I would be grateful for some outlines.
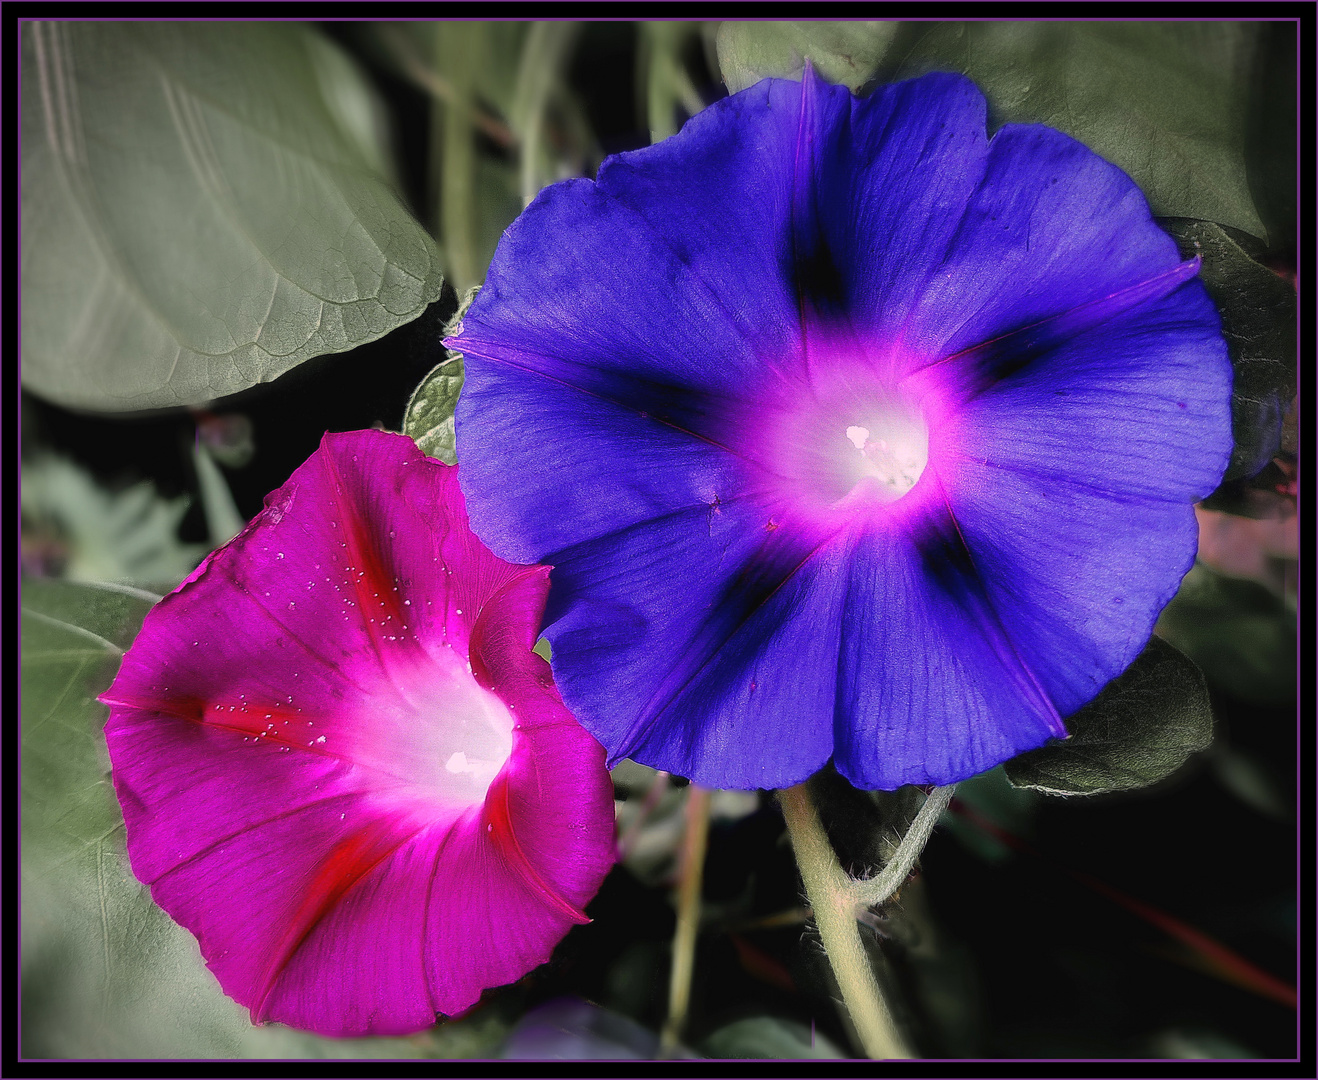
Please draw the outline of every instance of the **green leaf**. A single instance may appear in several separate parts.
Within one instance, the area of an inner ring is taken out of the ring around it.
[[[203,962],[195,939],[153,904],[148,889],[133,878],[125,851],[122,817],[112,787],[102,728],[108,712],[94,697],[107,688],[156,596],[128,587],[28,579],[22,586],[21,694],[22,766],[21,884],[22,1048],[25,1057],[73,1058],[314,1057],[408,1057],[491,1056],[506,1027],[495,1018],[481,1015],[408,1039],[330,1040],[275,1026],[253,1027],[245,1010],[224,995]]]
[[[825,1036],[797,1022],[765,1016],[737,1020],[713,1032],[700,1045],[701,1051],[710,1059],[833,1059],[850,1057]]]
[[[899,80],[934,70],[953,70],[970,76],[988,96],[993,123],[1040,122],[1068,133],[1123,169],[1143,188],[1155,215],[1211,219],[1262,237],[1265,231],[1250,194],[1245,161],[1246,115],[1253,86],[1253,64],[1260,24],[1241,22],[1029,22],[905,23],[885,65],[884,75]]]
[[[464,378],[463,359],[455,354],[434,368],[413,393],[406,410],[402,431],[413,439],[423,452],[450,465],[456,464],[454,414]]]
[[[22,584],[22,829],[25,873],[38,854],[61,860],[81,853],[106,833],[120,828],[118,805],[108,780],[108,760],[99,728],[107,711],[92,699],[110,683],[143,618],[159,597],[133,587],[27,579]]]
[[[1203,670],[1212,686],[1246,702],[1279,706],[1295,699],[1297,691],[1297,621],[1295,611],[1280,597],[1254,581],[1226,577],[1197,562],[1185,578],[1178,593],[1165,608],[1156,627],[1157,633],[1189,656]]]
[[[1069,738],[1016,757],[1005,764],[1006,777],[1015,785],[1057,795],[1088,795],[1142,788],[1168,777],[1194,753],[1206,749],[1212,738],[1213,719],[1204,677],[1194,664],[1175,648],[1155,636],[1130,667],[1107,686],[1094,701],[1068,719]]]
[[[1269,247],[1284,258],[1294,260],[1296,244],[1297,156],[1297,23],[1281,20],[1264,23],[1260,31],[1260,44],[1254,67],[1251,101],[1246,128],[1245,154],[1257,209],[1266,227]]]
[[[295,23],[27,22],[22,29],[22,371],[24,387],[65,407],[128,410],[201,403],[275,378],[306,359],[371,341],[420,314],[441,290],[438,251],[402,204],[389,176],[374,96],[354,64],[315,30]]]
[[[897,31],[898,23],[881,21],[810,22],[728,21],[720,24],[716,38],[717,56],[723,79],[730,93],[735,93],[764,78],[773,77],[800,78],[807,58],[826,81],[847,86],[854,92],[872,80]]]
[[[957,802],[968,807],[979,816],[1002,828],[1006,833],[1025,838],[1033,834],[1035,810],[1040,798],[1039,793],[1011,784],[1002,765],[958,783],[955,795]],[[997,835],[975,825],[957,813],[944,812],[940,819],[940,827],[948,832],[980,859],[996,865],[1015,857],[1016,851]]]
[[[1295,287],[1255,261],[1217,223],[1168,218],[1160,223],[1176,240],[1183,257],[1202,256],[1200,277],[1218,309],[1234,372],[1232,407],[1234,450],[1223,482],[1258,474],[1280,448],[1283,418],[1296,392],[1297,370],[1296,326],[1297,304]]]

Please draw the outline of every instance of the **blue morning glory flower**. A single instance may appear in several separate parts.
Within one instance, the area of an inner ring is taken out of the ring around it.
[[[781,787],[803,780],[833,757],[841,774],[866,789],[959,781],[1067,732],[1062,722],[1132,662],[1196,554],[1194,502],[1216,488],[1229,458],[1231,370],[1214,306],[1132,180],[1073,139],[1041,125],[1009,125],[987,138],[984,97],[966,78],[942,73],[884,87],[861,100],[807,72],[802,83],[769,79],[708,108],[662,144],[607,159],[596,178],[548,187],[505,234],[480,293],[449,345],[466,357],[466,383],[456,416],[462,482],[475,532],[504,560],[554,565],[546,628],[562,698],[609,752],[723,788]]]

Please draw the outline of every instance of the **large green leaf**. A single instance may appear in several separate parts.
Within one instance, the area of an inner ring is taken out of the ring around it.
[[[311,357],[372,341],[417,315],[440,294],[441,280],[437,248],[401,203],[390,179],[372,92],[352,63],[315,30],[296,24],[99,22],[25,23],[22,29],[22,374],[25,387],[65,407],[126,410],[199,403],[270,380]]]
[[[899,25],[894,22],[872,21],[810,22],[726,21],[719,26],[716,39],[717,56],[723,79],[730,93],[735,93],[766,77],[800,77],[807,58],[825,80],[857,90],[872,80]]]
[[[969,75],[987,95],[994,122],[1041,122],[1067,132],[1125,170],[1143,189],[1155,214],[1217,221],[1261,237],[1265,232],[1250,194],[1245,161],[1246,116],[1253,87],[1253,65],[1260,24],[1222,21],[1158,22],[1028,22],[906,23],[884,64],[884,74],[895,79],[911,77],[931,70],[953,70]]]
[[[203,962],[194,938],[159,910],[128,867],[121,814],[112,787],[102,728],[108,712],[94,698],[107,687],[155,596],[128,587],[27,580],[22,589],[22,868],[22,1054],[26,1057],[90,1058],[279,1057],[411,1057],[490,1056],[504,1031],[502,1021],[483,1015],[409,1039],[329,1040],[274,1026],[252,1027],[246,1011],[225,996]]]
[[[1297,298],[1294,286],[1254,260],[1215,222],[1172,219],[1160,222],[1174,236],[1184,257],[1201,256],[1201,277],[1220,314],[1234,372],[1232,407],[1234,450],[1224,481],[1256,475],[1277,452],[1281,442],[1283,416],[1296,392],[1297,370],[1296,327]]]
[[[1204,677],[1194,664],[1175,648],[1155,636],[1129,669],[1109,684],[1095,700],[1067,720],[1070,738],[1014,758],[1005,764],[1006,777],[1015,785],[1061,795],[1088,795],[1146,787],[1165,778],[1186,762],[1190,755],[1206,748],[1212,739],[1213,719]]]

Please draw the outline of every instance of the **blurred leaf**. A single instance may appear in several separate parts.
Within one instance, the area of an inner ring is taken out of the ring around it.
[[[475,50],[474,62],[477,96],[493,111],[475,119],[476,126],[500,145],[506,145],[512,137],[506,126],[491,128],[489,120],[499,124],[510,115],[522,45],[530,23],[511,21],[489,21],[480,23],[480,30],[472,44]],[[376,22],[359,24],[369,49],[417,87],[442,101],[449,100],[451,88],[446,71],[438,61],[440,36],[452,26],[447,21],[408,21],[404,22]]]
[[[362,23],[362,32],[367,49],[432,97],[431,201],[437,208],[448,276],[460,293],[482,280],[502,234],[523,209],[524,186],[532,196],[543,182],[584,173],[595,142],[583,110],[566,85],[561,68],[576,29],[569,23],[463,22]],[[541,138],[545,106],[552,106],[552,132]]]
[[[459,22],[444,25],[435,40],[437,67],[442,72],[447,89],[438,107],[432,110],[431,174],[438,184],[439,225],[446,274],[459,292],[465,292],[483,279],[483,268],[478,265],[474,249],[476,178],[476,145],[474,121],[474,89],[484,24],[477,22]]]
[[[1262,237],[1265,231],[1250,194],[1245,161],[1246,116],[1253,85],[1253,66],[1261,23],[1219,21],[1145,22],[1036,22],[906,23],[885,64],[884,76],[902,80],[933,70],[954,70],[970,76],[988,96],[993,123],[1043,123],[1066,132],[1127,172],[1142,188],[1155,214],[1213,220]]]
[[[765,1016],[737,1020],[713,1032],[699,1046],[706,1057],[718,1059],[836,1059],[850,1057],[825,1036],[797,1022]]]
[[[204,545],[180,542],[177,530],[190,502],[185,496],[170,501],[160,497],[151,481],[143,481],[115,494],[99,486],[90,474],[71,461],[45,453],[22,465],[21,502],[26,529],[44,535],[61,550],[61,575],[77,581],[115,581],[165,589],[172,588],[189,574],[209,549]]]
[[[1296,613],[1283,599],[1256,582],[1228,577],[1197,563],[1185,577],[1181,588],[1157,621],[1156,632],[1190,657],[1203,670],[1212,686],[1248,703],[1284,704],[1295,699],[1297,691],[1297,636]]]
[[[475,162],[476,176],[473,211],[475,215],[473,242],[474,257],[480,269],[480,280],[484,280],[486,272],[504,232],[519,215],[523,208],[516,171],[505,161],[486,155],[480,155]]]
[[[246,1010],[225,996],[202,961],[196,941],[153,904],[147,889],[133,878],[125,852],[122,819],[110,780],[109,761],[101,731],[108,712],[94,697],[110,685],[121,658],[156,597],[129,587],[26,580],[22,586],[21,707],[22,747],[21,901],[22,979],[22,1055],[37,1058],[388,1057],[489,1056],[503,1031],[480,1016],[407,1039],[331,1040],[276,1026],[252,1027]]]
[[[373,340],[420,314],[441,288],[437,248],[402,205],[389,179],[371,90],[351,62],[314,30],[296,23],[167,23],[98,21],[23,24],[22,371],[25,387],[66,407],[129,410],[199,403],[268,381],[309,358]]]
[[[682,56],[690,43],[699,40],[702,33],[702,23],[677,21],[649,21],[640,24],[637,92],[644,105],[645,122],[652,142],[657,142],[676,133],[687,118],[701,112],[705,104],[686,69]]]
[[[1288,822],[1294,819],[1294,801],[1283,793],[1283,787],[1279,780],[1264,763],[1244,751],[1223,744],[1214,747],[1209,763],[1214,776],[1223,787],[1243,803],[1258,813],[1282,822]]]
[[[239,534],[247,523],[237,507],[227,482],[214,460],[208,447],[199,438],[193,447],[193,459],[212,546],[218,548]]]
[[[1283,417],[1296,392],[1297,368],[1296,327],[1297,305],[1295,287],[1252,259],[1217,223],[1169,218],[1159,223],[1174,237],[1184,258],[1199,254],[1202,259],[1200,277],[1219,311],[1234,371],[1232,413],[1235,447],[1223,482],[1255,475],[1272,459],[1280,447]]]
[[[1212,740],[1213,719],[1204,677],[1194,664],[1175,648],[1155,636],[1127,670],[1111,682],[1097,698],[1066,721],[1071,736],[1005,762],[1006,777],[1015,785],[1058,795],[1088,795],[1141,788],[1167,778],[1193,754],[1206,748]]]
[[[424,453],[450,465],[457,464],[455,448],[454,413],[464,378],[463,361],[461,355],[454,355],[440,364],[430,372],[414,392],[408,403],[403,424],[403,433],[413,438]]]
[[[955,795],[955,800],[992,825],[1014,836],[1029,838],[1034,833],[1034,812],[1041,795],[1034,791],[1013,785],[1002,765],[958,783]],[[995,865],[1013,857],[1014,849],[992,832],[974,824],[958,813],[945,811],[940,819],[939,827],[945,829],[977,857]]]
[[[543,186],[559,178],[552,171],[552,155],[547,154],[547,130],[549,105],[558,94],[580,27],[578,23],[563,21],[538,21],[532,24],[524,42],[509,117],[510,124],[519,139],[520,191],[523,205],[528,205]]]
[[[1260,1055],[1246,1046],[1221,1032],[1198,1028],[1172,1029],[1160,1032],[1150,1038],[1150,1049],[1155,1057],[1188,1060],[1229,1059],[1245,1060],[1258,1059]]]
[[[657,1035],[629,1018],[578,999],[562,999],[549,1002],[527,1013],[511,1031],[500,1054],[502,1058],[516,1060],[646,1060],[656,1058],[659,1046]],[[694,1057],[688,1052],[681,1052],[678,1057]]]
[[[1296,152],[1297,124],[1297,23],[1279,20],[1264,23],[1260,29],[1260,46],[1252,80],[1253,93],[1246,126],[1245,156],[1257,209],[1266,227],[1269,249],[1283,258],[1294,259],[1296,248],[1297,157]]]
[[[811,60],[817,72],[828,82],[846,85],[854,92],[872,80],[897,31],[897,22],[872,21],[816,22],[727,21],[719,26],[716,39],[719,66],[729,93],[735,93],[766,77],[800,78],[807,58]]]

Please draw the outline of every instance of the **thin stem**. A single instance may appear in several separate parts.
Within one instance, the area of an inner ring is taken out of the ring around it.
[[[453,104],[455,100],[454,88],[449,80],[415,54],[413,45],[399,24],[377,24],[378,32],[407,76],[423,89],[442,103]],[[506,148],[514,147],[517,139],[505,123],[469,101],[468,108],[472,123],[497,145]]]
[[[679,1043],[685,1023],[689,1005],[696,939],[700,921],[703,875],[709,824],[711,791],[692,784],[689,788],[679,879],[677,923],[674,937],[669,999],[668,1017],[661,1034],[660,1056],[668,1056]]]
[[[474,76],[472,53],[481,29],[478,23],[445,22],[437,31],[438,68],[449,73],[450,96],[431,105],[436,124],[441,129],[434,143],[442,148],[439,160],[439,222],[448,272],[460,296],[477,283],[482,275],[476,264],[474,233],[475,211],[474,192],[476,163],[471,104]]]
[[[932,831],[950,800],[956,784],[933,788],[921,807],[893,857],[878,875],[866,880],[849,882],[856,903],[868,907],[875,906],[888,900],[907,878],[913,865],[926,844]]]
[[[673,135],[679,126],[674,122],[674,106],[680,103],[687,114],[693,116],[704,108],[704,102],[682,66],[680,52],[686,38],[698,31],[692,23],[659,21],[642,24],[642,49],[646,71],[645,86],[648,125],[653,143]]]
[[[618,862],[623,862],[630,853],[647,821],[669,787],[669,773],[658,770],[648,790],[635,819],[616,843],[616,857]]]
[[[903,1043],[884,1000],[862,942],[856,918],[857,906],[852,893],[852,882],[840,866],[804,784],[778,792],[792,845],[820,934],[857,1035],[866,1054],[873,1059],[909,1058],[913,1056]]]
[[[555,81],[568,57],[578,29],[576,23],[539,21],[532,24],[524,44],[510,112],[510,125],[520,141],[520,183],[523,205],[528,206],[540,189],[539,158],[545,114]]]

